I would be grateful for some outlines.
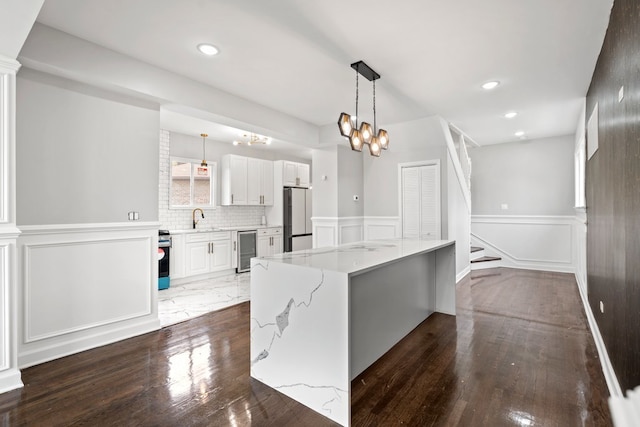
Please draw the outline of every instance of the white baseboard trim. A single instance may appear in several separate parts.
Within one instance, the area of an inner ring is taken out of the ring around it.
[[[456,275],[456,284],[460,282],[465,276],[471,272],[471,267],[470,265],[466,267],[466,268]]]
[[[22,351],[19,356],[19,367],[22,369],[52,360],[73,354],[110,344],[129,338],[158,330],[160,329],[160,321],[157,319],[145,319],[135,323],[128,323],[120,328],[116,328],[110,325],[109,329],[89,334],[89,335],[44,346],[40,346],[32,350]]]
[[[611,397],[624,397],[623,393],[612,365],[603,339],[592,311],[586,293],[586,284],[581,283],[580,274],[575,274],[579,292],[591,332],[595,342],[601,364],[602,369],[609,391]]]
[[[0,394],[23,387],[23,384],[21,380],[21,372],[17,369],[8,369],[0,372]]]

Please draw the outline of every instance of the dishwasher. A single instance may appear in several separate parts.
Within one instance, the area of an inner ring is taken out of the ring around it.
[[[238,249],[238,262],[237,271],[238,273],[250,271],[251,265],[251,258],[257,255],[256,251],[257,235],[256,230],[252,230],[248,231],[240,231],[237,233]]]

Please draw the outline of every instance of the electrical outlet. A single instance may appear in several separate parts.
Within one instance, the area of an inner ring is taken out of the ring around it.
[[[353,198],[354,201],[358,201],[359,200],[359,196],[358,195],[354,195]]]
[[[134,221],[139,220],[139,212],[135,211],[132,211],[128,212],[128,220],[130,221]]]
[[[602,301],[601,300],[599,304],[601,313],[604,313],[604,305]]]
[[[502,204],[501,205],[501,209],[503,210],[507,210],[509,209],[508,204],[504,203]]]

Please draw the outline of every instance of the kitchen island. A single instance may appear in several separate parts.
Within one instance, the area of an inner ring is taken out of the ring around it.
[[[351,244],[335,247],[313,249],[252,259],[251,292],[251,376],[342,425],[350,425],[350,385],[352,380],[435,311],[455,315],[455,241],[394,239]]]

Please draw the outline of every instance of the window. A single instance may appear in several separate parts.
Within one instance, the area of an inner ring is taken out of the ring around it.
[[[177,208],[208,207],[215,207],[215,199],[214,195],[216,171],[216,162],[208,162],[208,167],[203,167],[200,160],[171,157],[171,164],[170,187],[169,193],[170,195],[170,208]]]

